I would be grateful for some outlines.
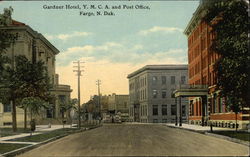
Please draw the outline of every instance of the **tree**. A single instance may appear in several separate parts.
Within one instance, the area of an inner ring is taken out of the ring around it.
[[[71,99],[68,101],[61,101],[59,102],[60,112],[61,112],[63,121],[64,121],[64,118],[65,112],[73,110],[76,110],[77,109],[75,105],[76,105],[78,100],[76,99]],[[70,117],[71,123],[72,121],[71,117],[69,114],[68,117]]]
[[[215,36],[211,46],[211,51],[218,53],[221,56],[215,65],[215,69],[217,74],[218,80],[218,89],[221,90],[221,94],[226,98],[226,103],[229,107],[236,115],[236,124],[237,122],[237,113],[245,106],[249,105],[249,81],[250,61],[249,44],[248,29],[250,26],[249,18],[247,10],[248,6],[245,1],[241,0],[210,0],[206,2],[207,13],[204,18],[207,23],[212,27],[212,32]]]
[[[4,14],[0,14],[0,85],[1,83],[1,76],[3,75],[4,69],[5,71],[4,65],[9,62],[9,60],[6,56],[2,56],[5,54],[6,49],[10,47],[12,43],[13,45],[15,41],[16,41],[18,37],[18,33],[15,34],[11,33],[4,29],[5,25],[6,27],[8,22],[7,22],[11,15],[13,11],[14,10],[10,7],[11,8],[5,8],[4,10]]]
[[[47,102],[43,100],[38,97],[25,97],[27,98],[23,98],[21,102],[21,104],[24,108],[29,110],[30,112],[30,120],[34,119],[33,118],[33,115],[38,115],[42,108],[47,108],[48,104]]]
[[[4,79],[4,82],[5,88],[9,89],[8,96],[9,100],[12,102],[13,124],[13,131],[17,130],[16,129],[16,116],[15,109],[18,104],[22,107],[21,103],[23,98],[30,97],[36,97],[44,101],[50,102],[53,100],[53,96],[51,95],[49,91],[52,86],[49,82],[48,72],[47,71],[46,67],[42,61],[40,61],[33,63],[30,61],[24,56],[15,56],[15,62],[16,64],[14,68],[9,67],[7,70],[7,74]],[[27,116],[25,107],[24,106],[25,116],[25,121],[24,126],[26,129],[27,125]]]
[[[22,98],[21,105],[26,109],[24,110],[29,110],[30,112],[30,120],[31,130],[31,134],[32,136],[32,131],[35,131],[36,126],[35,125],[35,119],[33,119],[33,115],[39,115],[39,111],[40,112],[42,108],[46,108],[48,105],[48,103],[43,100],[42,100],[38,97],[27,97],[23,99]]]
[[[77,103],[77,99],[72,99],[68,101],[60,101],[59,103],[60,109],[62,116],[63,119],[64,117],[64,113],[73,109],[76,109],[76,106],[75,106]]]

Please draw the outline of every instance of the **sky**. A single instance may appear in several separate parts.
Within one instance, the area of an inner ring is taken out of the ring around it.
[[[101,79],[101,94],[128,94],[128,82],[127,75],[144,66],[150,64],[187,64],[187,38],[183,33],[194,12],[199,5],[199,1],[70,1],[32,1],[24,2],[0,1],[0,12],[3,12],[3,8],[11,6],[14,10],[12,18],[28,25],[32,28],[45,36],[60,52],[56,57],[56,71],[59,75],[60,84],[69,84],[73,90],[70,97],[77,98],[77,77],[73,70],[73,61],[79,60],[83,61],[83,71],[81,81],[81,103],[88,101],[91,95],[97,94],[97,89],[96,80]],[[79,14],[92,11],[95,15],[97,10],[104,14],[104,11],[113,12],[115,16],[85,16]],[[106,7],[106,4],[110,9],[89,9],[90,5]],[[81,9],[65,9],[66,5],[79,5]],[[46,6],[63,6],[63,9],[46,9]],[[113,5],[117,7],[121,6],[121,9],[112,9]],[[88,9],[83,9],[83,5],[87,5]],[[146,6],[150,9],[138,9]],[[134,9],[128,9],[131,5]]]

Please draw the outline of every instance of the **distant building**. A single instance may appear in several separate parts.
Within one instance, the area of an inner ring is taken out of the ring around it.
[[[59,84],[59,76],[55,72],[55,66],[56,56],[60,51],[55,47],[41,34],[37,32],[27,25],[23,23],[11,19],[11,13],[9,9],[5,9],[5,13],[0,15],[0,17],[4,17],[0,24],[0,29],[5,30],[11,33],[19,35],[17,41],[8,48],[5,53],[12,61],[15,56],[19,55],[23,55],[27,57],[31,61],[35,62],[39,60],[43,61],[47,67],[50,80],[53,85],[53,89],[51,89],[51,93],[55,95],[56,99],[51,110],[43,111],[39,117],[37,117],[41,119],[46,118],[60,118],[61,116],[59,104],[66,102],[70,100],[70,94],[72,91],[69,85],[63,85]],[[0,101],[0,126],[7,126],[12,124],[11,111],[11,107],[10,103],[2,104]],[[17,107],[17,126],[23,126],[23,109]]]
[[[109,95],[109,105],[108,109],[111,113],[113,111],[115,113],[121,112],[122,113],[128,113],[128,108],[129,110],[128,106],[129,96],[127,95],[117,95],[114,93],[111,95]]]
[[[111,95],[100,95],[100,109],[102,113],[106,113],[107,114],[112,113],[110,114],[115,114],[119,112],[124,113],[128,113],[128,99],[129,101],[128,95],[118,95],[114,93]],[[98,96],[96,95],[92,96],[91,97],[91,101],[92,99],[95,104],[96,108],[98,108]]]
[[[130,121],[149,123],[158,123],[175,122],[177,110],[176,105],[175,99],[172,94],[173,92],[179,84],[187,84],[188,74],[188,69],[187,65],[148,65],[128,75],[129,83],[129,117]],[[187,120],[188,112],[188,104],[187,99],[182,99],[182,114],[183,120]]]

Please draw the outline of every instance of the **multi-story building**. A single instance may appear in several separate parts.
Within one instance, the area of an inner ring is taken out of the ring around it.
[[[189,81],[188,79],[189,84],[193,86],[197,86],[201,85],[207,89],[207,93],[204,99],[203,104],[200,97],[190,97],[190,109],[189,122],[192,124],[200,124],[207,125],[209,119],[215,126],[228,127],[235,125],[235,114],[227,108],[224,97],[221,96],[220,91],[216,89],[217,80],[214,65],[220,56],[218,53],[211,51],[210,47],[213,39],[214,35],[211,31],[211,27],[202,19],[205,14],[205,5],[202,1],[194,13],[184,32],[188,38],[188,51]],[[239,113],[237,117],[239,126],[239,128],[244,128],[249,122],[249,115]]]
[[[129,83],[129,117],[130,121],[141,122],[158,123],[175,122],[177,114],[176,100],[172,94],[178,85],[183,84],[187,84],[188,73],[188,69],[187,65],[148,65],[128,75]],[[187,105],[188,103],[186,98],[181,100],[182,107],[182,111],[183,119],[187,121],[187,113],[188,109]]]
[[[40,116],[40,118],[58,118],[61,116],[60,111],[60,106],[59,108],[60,103],[69,101],[70,97],[70,94],[72,91],[68,85],[63,85],[59,84],[59,76],[55,72],[55,57],[60,51],[55,47],[41,34],[37,32],[27,25],[23,23],[16,21],[11,18],[11,10],[6,8],[4,14],[0,14],[1,19],[0,28],[2,30],[8,31],[10,33],[17,34],[18,37],[14,44],[11,44],[11,46],[5,50],[4,54],[8,56],[14,64],[14,57],[18,55],[23,55],[29,60],[35,62],[41,60],[44,62],[48,70],[48,74],[52,85],[53,83],[53,88],[51,92],[56,98],[53,104],[53,110],[44,111]],[[11,125],[12,121],[11,116],[11,107],[10,103],[2,104],[0,101],[0,126],[5,125]],[[23,124],[23,109],[17,107],[17,125],[20,126]]]
[[[128,95],[118,95],[114,93],[111,95],[100,95],[100,100],[99,97],[97,95],[91,96],[90,99],[92,103],[93,104],[87,104],[90,106],[92,105],[93,107],[93,112],[97,113],[101,112],[101,116],[104,117],[107,115],[111,115],[113,116],[117,114],[118,114],[125,120],[123,121],[127,121],[129,107],[128,109],[128,102],[129,100]],[[99,100],[100,102],[100,108],[99,105]]]
[[[118,95],[114,93],[113,94],[108,96],[109,98],[109,102],[108,109],[111,113],[113,111],[115,113],[121,112],[122,113],[128,113],[128,104],[129,96],[127,95]]]

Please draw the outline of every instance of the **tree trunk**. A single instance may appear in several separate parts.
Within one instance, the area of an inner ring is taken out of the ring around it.
[[[236,133],[237,131],[237,111],[235,114],[236,121],[236,125],[235,127],[236,129]]]
[[[16,132],[17,131],[17,127],[16,114],[16,107],[15,100],[11,100],[12,108],[12,126],[13,132]]]
[[[27,127],[27,108],[24,108],[24,128],[26,131]]]

